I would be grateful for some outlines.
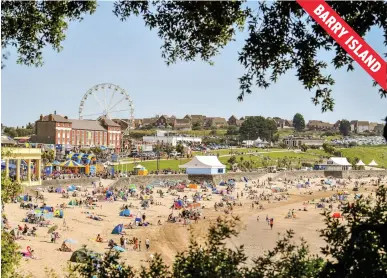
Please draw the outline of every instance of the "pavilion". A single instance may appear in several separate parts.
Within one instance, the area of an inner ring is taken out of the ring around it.
[[[183,165],[180,165],[179,168],[184,168],[186,169],[186,173],[190,175],[210,175],[225,174],[226,172],[226,166],[221,163],[218,159],[217,156],[195,156],[192,160],[187,163]]]
[[[16,161],[16,169],[15,167],[16,175],[16,181],[20,182],[24,185],[31,186],[41,185],[42,181],[41,180],[41,167],[42,169],[41,160],[41,156],[42,156],[40,148],[2,148],[2,158],[5,162],[5,176],[9,178],[10,161]],[[20,171],[23,159],[26,163],[27,169],[27,181],[21,181],[21,175]],[[36,165],[35,169],[37,181],[32,181],[31,176],[32,176],[31,165],[34,160]]]

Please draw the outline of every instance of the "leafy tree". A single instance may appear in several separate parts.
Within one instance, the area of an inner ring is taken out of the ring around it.
[[[211,128],[210,135],[217,135],[217,130],[216,126],[212,126]]]
[[[171,154],[174,150],[174,148],[169,144],[167,144],[164,148],[164,152],[166,153],[169,158]]]
[[[277,131],[277,126],[275,122],[271,119],[267,119],[261,116],[255,116],[253,117],[248,117],[243,123],[240,128],[239,132],[242,140],[250,140],[257,139],[257,137],[267,141],[271,141]]]
[[[200,122],[194,122],[192,125],[192,130],[200,130],[202,126],[201,126]]]
[[[322,235],[327,244],[326,247],[322,248],[322,253],[327,256],[324,268],[319,277],[387,277],[387,201],[387,189],[380,185],[375,195],[375,199],[363,197],[356,201],[353,206],[345,206],[343,212],[346,222],[341,222],[336,219],[331,218],[328,211],[324,212],[326,228],[322,230]]]
[[[302,144],[301,147],[300,146],[302,152],[306,152],[308,148],[308,146],[304,144]]]
[[[228,126],[227,130],[226,135],[238,135],[239,133],[239,128],[236,126],[231,125],[229,126]]]
[[[176,152],[181,153],[179,154],[184,154],[184,146],[182,144],[178,144],[176,147]]]
[[[291,70],[295,70],[298,79],[305,89],[316,91],[312,100],[316,105],[321,103],[323,111],[332,110],[335,104],[330,91],[335,81],[331,74],[325,72],[329,62],[336,68],[346,67],[349,71],[354,70],[353,59],[310,17],[305,18],[306,13],[296,1],[258,2],[257,6],[245,5],[244,1],[217,2],[213,1],[115,1],[113,12],[122,22],[133,16],[141,16],[149,28],[158,30],[157,34],[163,42],[161,55],[168,65],[181,61],[193,61],[198,58],[211,64],[215,56],[230,42],[234,40],[237,32],[246,28],[248,34],[243,47],[238,54],[238,60],[245,69],[245,73],[239,78],[240,86],[239,100],[243,99],[245,94],[250,94],[254,85],[265,89],[278,81],[280,76]],[[81,21],[83,14],[91,14],[97,9],[96,1],[25,1],[19,2],[7,1],[2,4],[2,49],[15,46],[19,55],[17,62],[28,65],[42,65],[42,49],[48,45],[59,51],[69,21]],[[366,2],[358,1],[328,1],[329,5],[363,38],[374,26],[387,33],[387,3],[383,1]],[[333,59],[328,62],[319,56],[320,50],[333,52]],[[386,97],[387,91],[379,89],[380,95]],[[383,40],[387,44],[387,37]]]
[[[168,65],[179,60],[192,61],[199,57],[206,62],[213,63],[212,59],[227,44],[232,41],[237,30],[247,26],[248,36],[242,49],[239,53],[239,61],[245,69],[243,76],[239,78],[241,94],[238,99],[242,100],[245,94],[250,94],[254,85],[265,89],[273,83],[277,82],[280,76],[295,68],[297,77],[306,90],[315,90],[315,95],[312,100],[316,104],[322,103],[322,111],[333,110],[334,103],[331,93],[331,86],[335,83],[332,75],[324,72],[329,63],[318,57],[319,50],[334,51],[334,57],[331,62],[335,68],[347,67],[347,71],[354,69],[352,58],[315,22],[309,16],[305,21],[305,11],[294,1],[260,2],[253,8],[242,1],[222,2],[196,2],[192,1],[176,2],[142,2],[120,1],[115,3],[114,13],[123,21],[132,16],[142,16],[147,26],[158,31],[158,35],[164,42],[162,49],[162,55]],[[387,2],[367,2],[328,1],[329,5],[363,38],[373,26],[381,28],[387,33]],[[380,88],[379,92],[383,96],[387,96],[387,92]],[[170,25],[178,26],[171,30]]]
[[[23,187],[20,182],[14,181],[2,174],[1,177],[1,199],[2,203],[7,203],[11,202],[12,198],[16,196],[22,192]]]
[[[340,121],[339,129],[341,134],[344,136],[348,136],[349,135],[351,130],[351,126],[349,121],[345,119],[344,119]]]
[[[18,135],[15,128],[11,127],[5,127],[4,130],[4,134],[9,136],[13,138],[16,137],[18,137]]]
[[[19,247],[14,241],[10,233],[6,231],[4,225],[2,225],[1,236],[1,277],[17,277],[15,271],[20,261],[21,257],[19,253]],[[21,183],[11,180],[3,174],[1,176],[1,203],[3,204],[10,203],[14,197],[19,195],[22,191],[22,187]],[[2,149],[1,154],[2,157],[8,156],[12,156],[10,152],[6,152]]]
[[[26,126],[26,129],[34,129],[34,127],[35,125],[29,122]]]
[[[234,155],[230,157],[227,162],[230,164],[231,164],[231,166],[236,163],[237,160],[235,156]]]
[[[69,271],[72,276],[70,277],[83,277],[87,278],[95,276],[100,278],[121,277],[133,278],[135,275],[131,267],[125,264],[119,260],[119,253],[116,251],[110,251],[105,254],[103,258],[99,260],[91,255],[87,257],[85,264],[75,264],[73,265],[69,264]]]
[[[2,49],[6,49],[9,47],[16,47],[18,55],[17,62],[21,64],[40,66],[43,64],[43,56],[42,52],[45,46],[50,46],[55,50],[59,52],[62,48],[61,44],[64,40],[67,27],[69,22],[76,21],[81,21],[83,14],[92,14],[95,10],[97,6],[96,1],[6,1],[2,3],[1,18],[2,32],[1,36],[2,40]]]
[[[14,277],[18,277],[16,271],[21,259],[21,256],[19,252],[19,247],[13,239],[11,234],[3,229],[2,228],[1,235],[1,277],[7,278]]]
[[[305,121],[303,115],[299,114],[301,113],[296,113],[293,118],[293,127],[294,127],[296,131],[301,131],[305,129]]]
[[[21,184],[19,182],[13,181],[7,177],[2,172],[1,179],[1,200],[2,204],[8,203],[11,202],[12,198],[16,196],[21,193],[23,188]],[[2,158],[7,157],[11,157],[12,155],[11,151],[5,151],[3,148],[1,151],[1,156]]]
[[[30,129],[22,127],[23,128],[16,127],[18,128],[10,127],[5,127],[4,130],[4,134],[5,134],[11,137],[19,137],[28,136],[34,134],[34,129],[32,128]]]
[[[42,159],[46,164],[50,162],[50,163],[54,161],[55,159],[55,154],[53,150],[48,150],[50,151],[46,151],[42,153]]]

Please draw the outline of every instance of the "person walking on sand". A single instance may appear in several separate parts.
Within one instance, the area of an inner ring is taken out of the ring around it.
[[[147,252],[148,251],[150,246],[150,242],[149,238],[146,238],[145,242],[146,248]]]
[[[259,218],[261,217],[257,216],[257,222],[259,222]]]
[[[272,231],[274,219],[272,217],[270,220],[270,225]]]

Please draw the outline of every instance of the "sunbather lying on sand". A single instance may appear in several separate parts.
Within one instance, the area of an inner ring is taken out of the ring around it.
[[[59,251],[64,252],[72,252],[71,248],[68,247],[64,241],[59,249]]]

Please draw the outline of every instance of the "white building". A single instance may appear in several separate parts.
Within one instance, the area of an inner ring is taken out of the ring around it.
[[[175,135],[169,136],[167,132],[159,131],[158,130],[156,136],[144,136],[142,140],[146,143],[155,144],[162,144],[160,143],[168,144],[172,144],[170,145],[175,146],[181,143],[190,143],[201,144],[202,140],[200,137],[193,137],[187,136]]]
[[[328,171],[344,171],[351,170],[352,166],[345,157],[332,157],[327,161],[325,170]]]
[[[253,147],[262,148],[266,147],[270,145],[267,141],[264,141],[259,138],[255,139],[257,140],[246,140],[242,141],[242,145],[246,146],[247,147]]]
[[[218,159],[217,156],[195,156],[191,161],[183,165],[180,165],[179,168],[184,168],[186,169],[186,173],[190,175],[210,175],[225,174],[226,170],[226,166],[221,163]]]

